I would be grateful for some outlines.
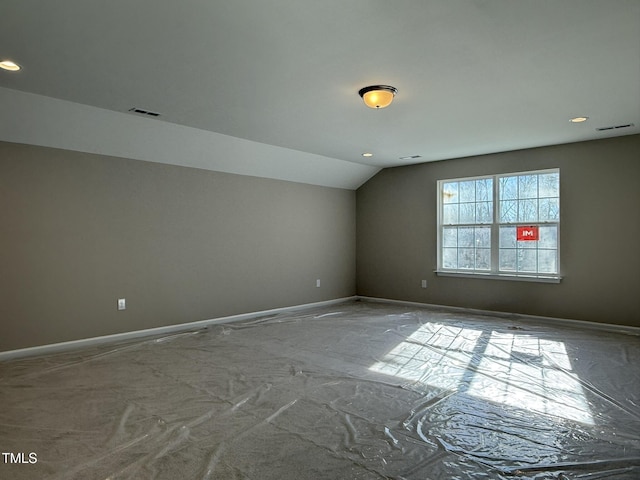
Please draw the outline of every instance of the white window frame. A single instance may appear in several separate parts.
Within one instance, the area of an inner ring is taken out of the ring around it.
[[[478,176],[446,179],[438,180],[437,185],[437,268],[435,272],[439,276],[449,276],[492,279],[552,283],[559,283],[562,278],[560,270],[560,227],[561,219],[550,221],[521,222],[500,223],[500,201],[499,196],[500,178],[525,175],[556,173],[560,176],[560,168],[547,169]],[[443,267],[443,227],[448,226],[443,224],[444,219],[443,184],[453,182],[475,181],[475,180],[492,179],[493,183],[492,200],[492,223],[447,224],[460,227],[475,227],[482,226],[491,228],[491,240],[490,251],[491,261],[489,270],[458,269],[448,269]],[[555,225],[557,229],[556,258],[557,273],[549,273],[506,271],[500,271],[500,227],[509,225],[517,226],[530,225]],[[557,197],[560,203],[560,190]],[[538,191],[538,200],[542,198]]]

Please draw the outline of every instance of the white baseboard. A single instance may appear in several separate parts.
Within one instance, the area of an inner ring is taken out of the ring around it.
[[[204,320],[121,333],[64,342],[0,352],[0,362],[19,358],[37,356],[74,350],[98,345],[121,342],[133,339],[199,329],[211,325],[228,323],[270,315],[342,303],[359,298],[354,296],[324,301],[266,310]]]
[[[609,324],[589,321],[530,315],[468,308],[425,303],[406,301],[374,297],[358,296],[358,299],[372,302],[393,304],[400,305],[439,309],[455,312],[464,312],[482,315],[488,315],[522,321],[530,320],[542,323],[549,323],[555,325],[575,326],[585,329],[613,332],[640,336],[640,327],[614,324]]]
[[[456,312],[463,312],[484,315],[489,315],[521,321],[530,320],[558,325],[574,326],[579,328],[613,332],[640,336],[640,327],[600,323],[586,321],[500,312],[407,301],[361,296],[353,296],[324,301],[254,312],[166,326],[102,336],[0,352],[0,362],[19,358],[37,356],[68,351],[93,346],[126,341],[133,339],[199,329],[212,325],[228,323],[282,313],[343,303],[348,301],[359,300],[424,308],[431,308]]]

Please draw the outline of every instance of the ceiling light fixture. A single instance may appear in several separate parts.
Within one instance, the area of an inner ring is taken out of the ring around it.
[[[384,108],[391,104],[392,101],[397,92],[396,87],[385,85],[375,85],[361,88],[358,93],[362,98],[364,102],[368,107],[377,109]]]
[[[18,71],[22,68],[19,65],[9,60],[2,60],[4,61],[0,61],[0,68],[10,71]]]
[[[570,119],[570,122],[575,123],[581,123],[587,121],[589,117],[583,116],[579,116],[581,117],[575,117]]]
[[[373,153],[367,152],[366,153],[362,153],[362,157],[373,157]]]

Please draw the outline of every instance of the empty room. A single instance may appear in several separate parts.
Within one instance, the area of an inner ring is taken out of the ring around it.
[[[183,1],[3,0],[0,13],[0,477],[15,480],[438,479],[617,480],[640,478],[640,4],[638,0],[419,0],[398,1],[187,0]]]

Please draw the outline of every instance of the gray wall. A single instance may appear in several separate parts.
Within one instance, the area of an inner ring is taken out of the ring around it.
[[[355,295],[355,192],[350,191],[60,150],[0,142],[0,351],[148,328]],[[117,312],[116,299],[125,296],[128,310]],[[316,278],[322,279],[322,286],[316,289]]]
[[[640,326],[640,135],[458,159],[383,170],[357,190],[357,291],[359,295],[600,322]],[[441,179],[541,169],[560,167],[561,183],[561,272],[564,278],[560,284],[551,284],[468,278],[437,277],[434,273],[437,263],[436,240],[437,180]],[[428,279],[428,288],[421,289],[421,279]]]

